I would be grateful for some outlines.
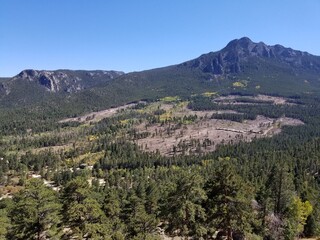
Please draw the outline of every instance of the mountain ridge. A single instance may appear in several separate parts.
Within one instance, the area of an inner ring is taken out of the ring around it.
[[[294,67],[306,67],[320,72],[320,57],[310,54],[310,53],[292,49],[293,48],[288,48],[278,44],[274,45],[268,45],[262,42],[256,43],[252,41],[247,37],[243,37],[243,38],[232,40],[222,49],[220,51],[204,54],[199,57],[181,64],[185,66],[194,68],[198,68],[205,72],[211,73],[217,75],[232,73],[241,73],[241,68],[240,63],[251,57],[255,57],[280,60],[278,61],[289,64]],[[309,60],[308,58],[314,58]]]
[[[194,59],[179,64],[137,72],[125,73],[118,71],[112,71],[56,70],[52,71],[40,70],[24,70],[11,79],[0,82],[0,107],[12,107],[30,105],[39,105],[42,101],[52,105],[56,104],[62,109],[67,103],[71,106],[84,104],[83,109],[100,109],[145,99],[156,99],[166,96],[183,96],[187,97],[193,94],[199,94],[208,91],[222,93],[241,92],[253,94],[259,93],[284,95],[317,94],[320,89],[320,57],[308,53],[277,45],[270,46],[262,42],[255,43],[246,37],[231,41],[219,51],[206,53]]]
[[[23,80],[31,82],[36,82],[37,80],[39,84],[45,87],[48,91],[55,92],[63,91],[68,92],[76,92],[84,89],[87,87],[95,86],[104,81],[108,81],[125,73],[124,72],[111,70],[110,71],[100,70],[93,70],[89,71],[81,70],[73,70],[63,69],[48,71],[50,70],[41,70],[27,69],[22,71],[17,75],[12,78],[12,81],[17,80]]]

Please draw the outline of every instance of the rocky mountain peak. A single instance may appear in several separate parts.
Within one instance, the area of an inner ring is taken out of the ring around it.
[[[236,39],[235,39],[231,41],[227,44],[226,48],[230,49],[231,48],[248,48],[252,47],[253,43],[254,44],[251,40],[251,39],[247,37],[242,37],[244,38]]]
[[[22,71],[15,77],[19,77],[25,79],[29,79],[35,77],[37,77],[39,75],[39,71],[38,71],[31,69],[27,69]]]
[[[85,71],[81,70],[77,71],[67,70],[57,70],[53,71],[39,70],[28,69],[24,70],[12,79],[32,82],[37,83],[42,86],[46,88],[49,92],[75,92],[91,87],[93,87],[102,83],[113,79],[125,73],[118,71],[101,71],[103,70],[95,71]]]
[[[61,79],[61,76],[63,79],[64,75],[63,73],[62,76],[60,72],[59,72],[39,70],[27,69],[28,70],[24,70],[17,75],[17,76],[12,79],[17,80],[19,80],[17,79],[33,82],[37,82],[41,85],[47,88],[47,90],[52,92],[56,92],[60,90],[59,83]]]
[[[274,54],[272,49],[267,45],[262,42],[256,43],[252,41],[247,37],[243,37],[243,38],[233,40],[233,41],[229,42],[225,48],[220,51],[224,52],[225,54],[229,54],[236,55],[237,57],[241,57],[243,58],[255,56],[266,57],[274,57]]]
[[[253,58],[262,60],[271,59],[283,64],[288,65],[288,67],[301,68],[308,68],[309,70],[320,71],[320,62],[318,58],[308,53],[295,50],[278,45],[270,46],[262,42],[254,43],[249,37],[244,37],[242,38],[233,40],[226,45],[222,50],[202,55],[198,58],[184,63],[181,65],[193,68],[197,68],[204,72],[216,75],[235,74],[242,72],[242,65],[246,62]]]

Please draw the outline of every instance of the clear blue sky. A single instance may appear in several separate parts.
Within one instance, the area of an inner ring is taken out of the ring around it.
[[[320,0],[314,0],[171,0],[0,0],[0,76],[12,76],[27,68],[40,69],[94,69],[136,71],[164,66],[179,63],[196,57],[204,53],[218,50],[224,47],[230,40],[247,36],[256,42],[262,41],[269,45],[278,44],[309,52],[316,55],[320,55]]]

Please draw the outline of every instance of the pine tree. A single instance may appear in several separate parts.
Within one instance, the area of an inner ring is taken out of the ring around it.
[[[245,230],[249,229],[249,225],[251,218],[251,189],[247,185],[235,172],[228,160],[224,160],[221,164],[221,166],[216,169],[212,178],[208,180],[205,186],[208,198],[206,206],[208,213],[208,219],[209,227],[214,227],[215,230],[221,230],[227,236],[227,240],[231,240],[234,232],[238,231],[243,233]]]
[[[206,229],[202,225],[206,218],[204,209],[202,206],[203,201],[206,199],[206,195],[203,189],[203,181],[202,177],[197,174],[187,172],[183,172],[178,178],[176,188],[169,194],[166,212],[169,223],[168,230],[171,234],[172,233],[177,230],[181,233],[178,234],[187,239],[189,235],[190,236],[196,236],[200,237],[206,233]]]
[[[125,226],[124,225],[120,218],[121,214],[121,200],[119,196],[118,190],[112,189],[108,189],[108,190],[104,199],[102,208],[106,216],[110,221],[111,223],[112,233],[113,237],[116,237],[116,239],[120,238],[123,234]]]
[[[60,212],[61,206],[58,200],[56,192],[44,185],[41,179],[33,179],[26,183],[26,188],[18,193],[14,198],[14,205],[9,215],[12,222],[12,231],[9,233],[16,239],[39,239],[37,240],[46,239],[60,239],[60,228],[58,227],[61,222]]]
[[[111,237],[110,230],[110,225],[108,220],[102,210],[100,205],[97,200],[91,197],[89,185],[85,178],[78,177],[67,184],[63,191],[63,200],[64,220],[66,225],[71,228],[71,233],[67,233],[68,237],[75,237],[87,239],[107,239]]]
[[[8,217],[8,214],[6,209],[0,209],[0,240],[4,240],[6,239],[7,231],[8,233],[8,228],[10,225],[10,221]]]
[[[272,210],[272,201],[271,197],[272,193],[271,194],[271,189],[266,187],[264,184],[263,187],[262,185],[258,191],[257,190],[256,197],[257,203],[259,206],[257,217],[258,222],[256,222],[255,227],[258,233],[259,232],[262,236],[266,236],[267,230],[267,224],[266,220],[267,216]]]
[[[274,202],[274,213],[282,215],[290,203],[294,190],[293,179],[293,175],[290,173],[288,165],[282,162],[278,165],[274,165],[270,173],[269,178],[266,183],[267,187],[271,189],[272,196],[271,196]]]
[[[160,197],[160,193],[159,188],[154,181],[150,183],[149,184],[146,189],[146,201],[145,205],[147,213],[150,214],[154,214],[157,216],[159,212],[159,204],[158,204]]]
[[[127,211],[127,215],[128,221],[127,219],[128,234],[133,237],[135,237],[139,236],[141,240],[147,240],[149,235],[154,233],[158,224],[158,220],[154,214],[148,214],[145,209],[145,207],[143,203],[143,200],[141,199],[133,193],[131,194],[130,194],[128,199],[128,203],[126,207]]]

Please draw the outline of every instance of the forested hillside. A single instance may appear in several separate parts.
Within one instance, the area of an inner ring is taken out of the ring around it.
[[[188,97],[166,97],[154,102],[141,102],[115,110],[95,113],[82,118],[68,119],[55,123],[57,127],[50,131],[2,135],[0,152],[1,210],[1,238],[13,239],[162,239],[166,236],[192,237],[196,239],[243,239],[293,239],[300,236],[318,236],[320,228],[320,177],[320,140],[319,135],[320,111],[317,98],[308,96],[290,98],[256,95],[220,95],[210,92]],[[168,145],[166,151],[152,149],[155,140],[164,142],[160,146]],[[246,124],[257,120],[259,130],[246,129]],[[291,119],[300,124],[285,125]],[[207,133],[201,136],[200,129],[206,129]],[[211,135],[210,131],[216,131],[218,135]]]
[[[53,71],[25,70],[13,78],[0,81],[0,129],[11,132],[24,132],[31,128],[35,131],[55,128],[54,123],[61,118],[78,116],[84,113],[108,108],[142,100],[155,100],[168,96],[178,96],[187,98],[193,94],[200,94],[204,92],[217,92],[221,94],[238,93],[279,95],[283,96],[318,95],[320,87],[319,77],[320,73],[320,57],[279,45],[270,46],[262,42],[257,43],[253,42],[247,37],[232,41],[219,51],[204,54],[197,58],[186,62],[170,66],[138,72],[125,73],[117,71],[82,71],[60,70]]]
[[[207,239],[290,240],[302,237],[315,238],[320,236],[320,103],[319,91],[320,61],[318,56],[277,45],[273,46],[253,42],[246,37],[232,41],[220,51],[202,55],[198,58],[173,66],[126,74],[115,71],[74,71],[68,70],[46,71],[26,70],[14,77],[0,79],[0,239],[110,239],[114,240],[131,239]]]

